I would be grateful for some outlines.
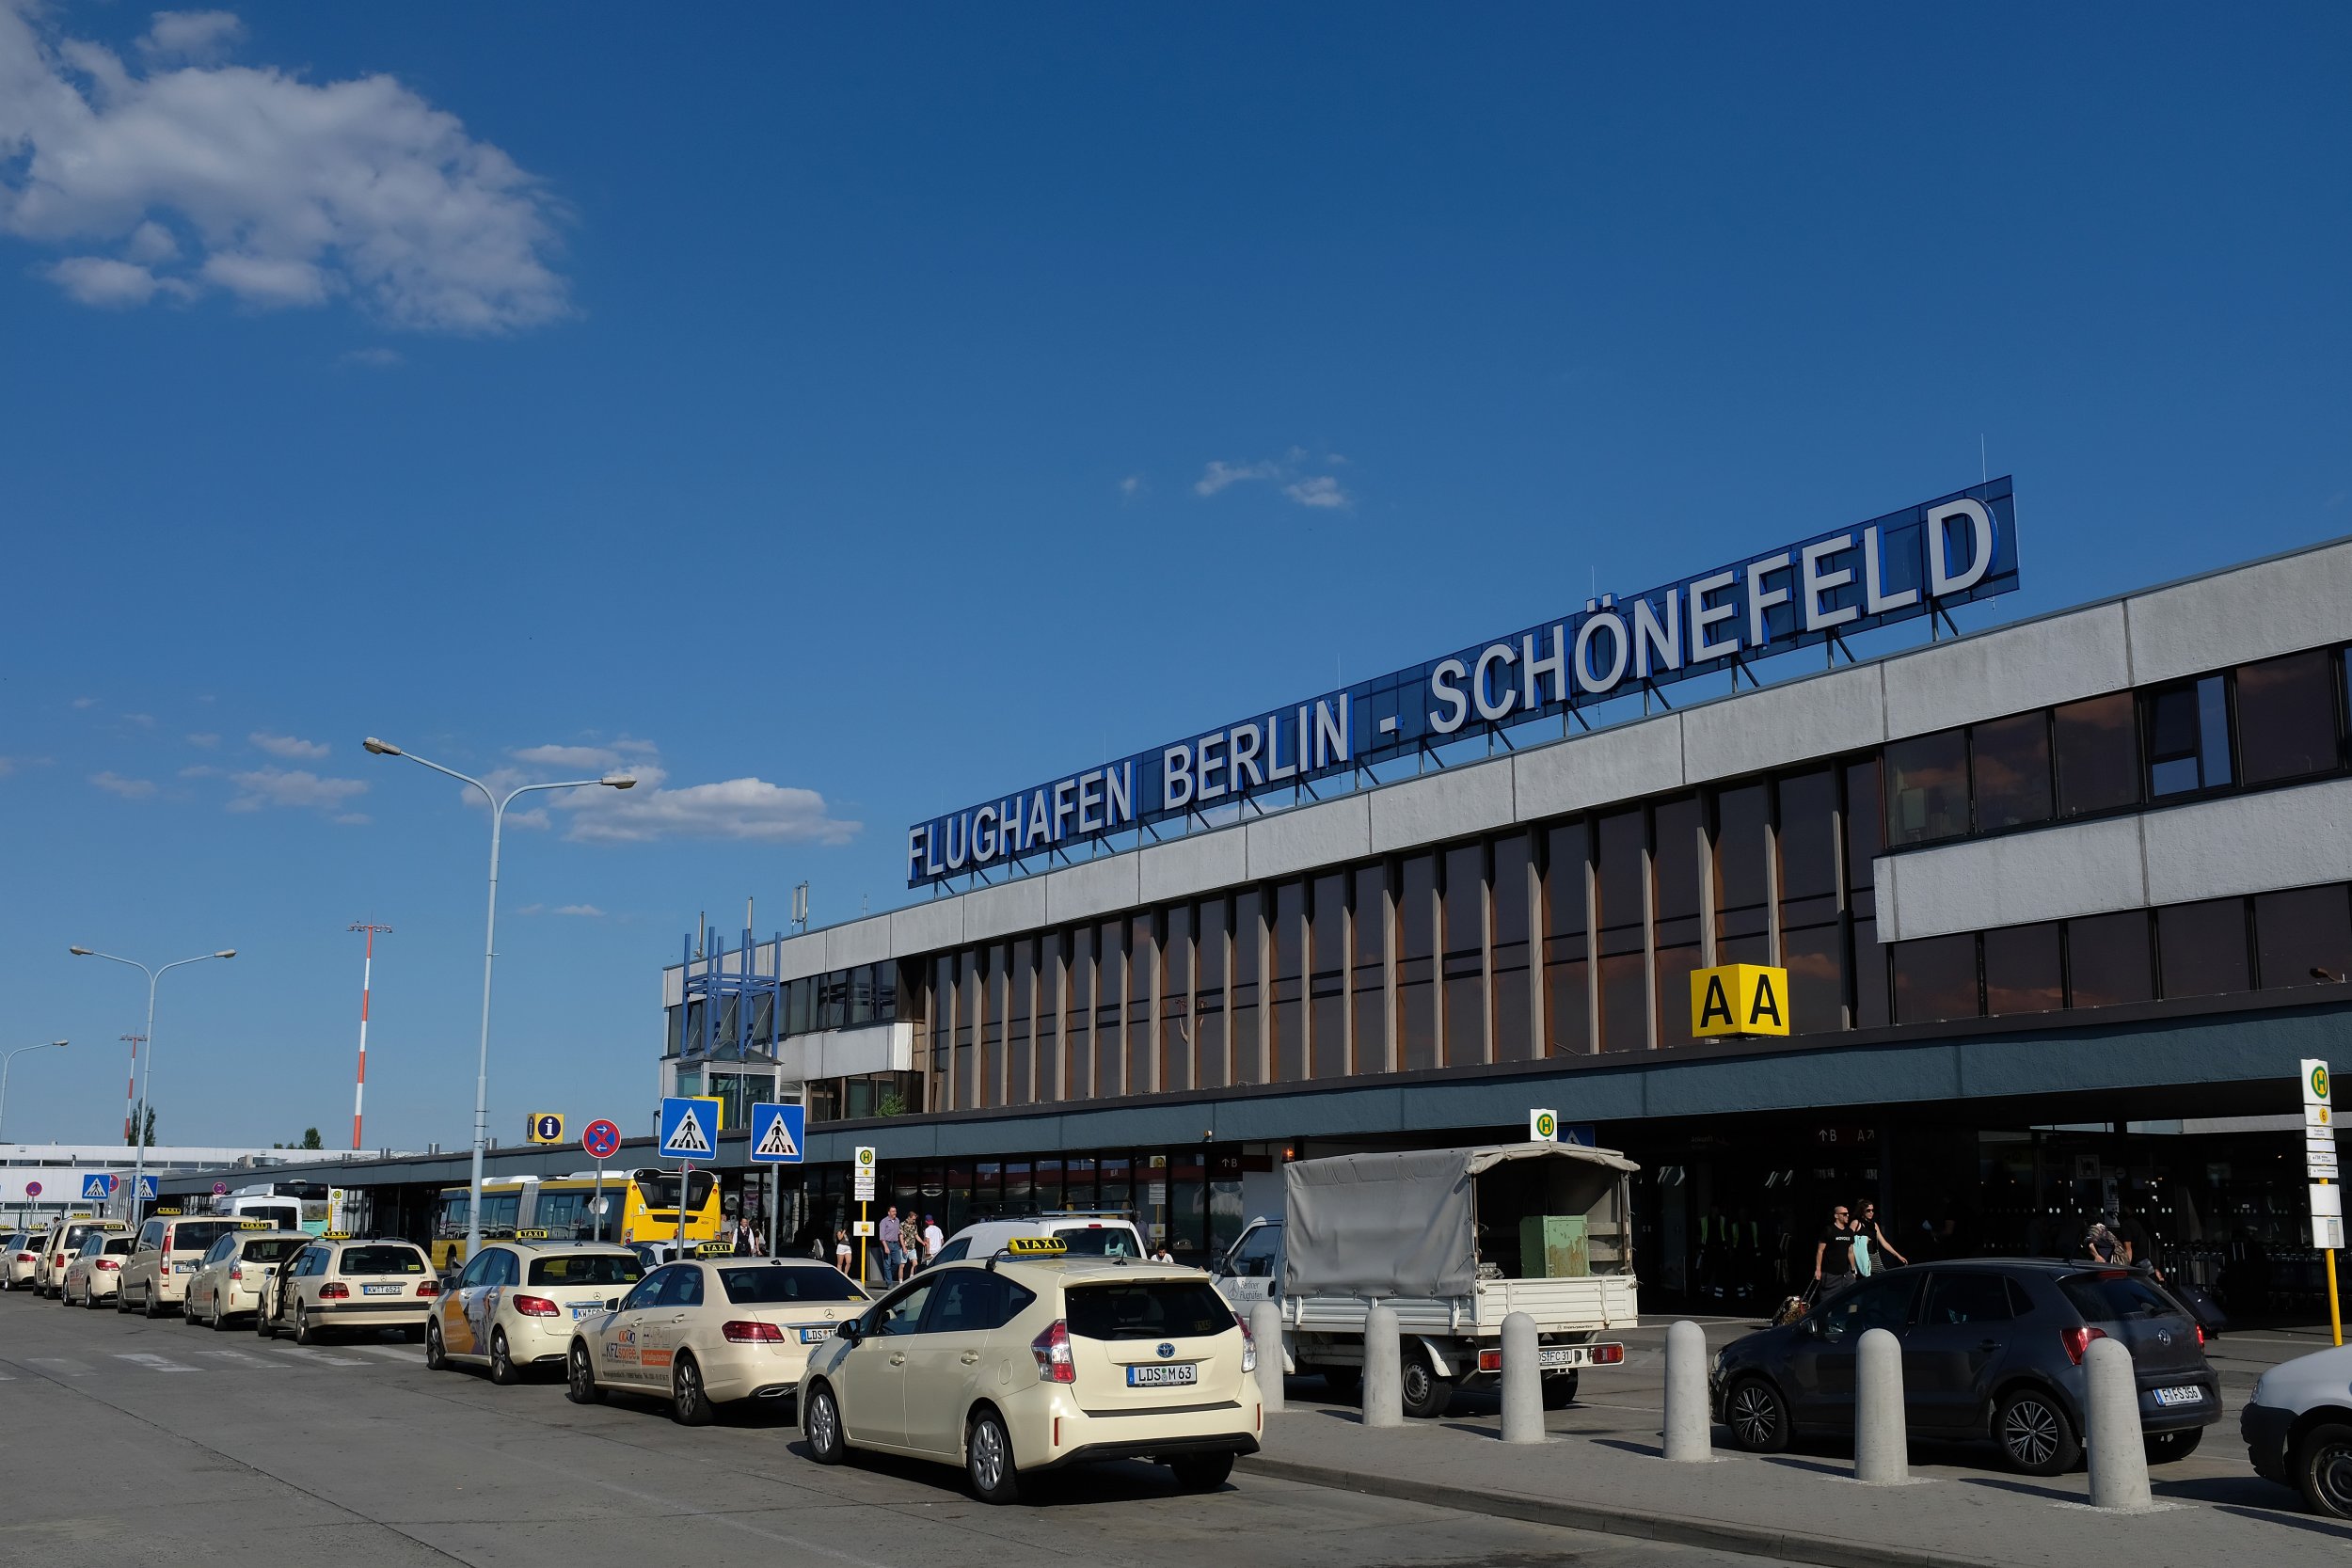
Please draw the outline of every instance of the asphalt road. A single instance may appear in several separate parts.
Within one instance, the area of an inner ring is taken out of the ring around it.
[[[0,1303],[0,1563],[144,1561],[260,1568],[469,1563],[511,1568],[771,1563],[899,1568],[1070,1562],[1265,1568],[1585,1564],[1592,1568],[1736,1568],[1759,1560],[1554,1528],[1241,1475],[1217,1495],[1182,1496],[1157,1466],[1123,1465],[1083,1469],[1054,1481],[1034,1502],[996,1509],[971,1500],[954,1471],[883,1459],[827,1469],[803,1458],[796,1428],[770,1415],[690,1431],[669,1420],[665,1407],[619,1396],[599,1406],[573,1406],[552,1380],[502,1390],[473,1372],[428,1373],[420,1348],[385,1340],[307,1349],[252,1335],[73,1309],[14,1293]]]

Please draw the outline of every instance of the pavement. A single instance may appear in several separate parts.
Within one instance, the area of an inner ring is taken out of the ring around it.
[[[1835,1568],[1947,1568],[1997,1562],[2008,1568],[2069,1568],[2130,1561],[2134,1568],[2205,1568],[2258,1560],[2266,1568],[2344,1563],[2352,1527],[2304,1513],[2297,1495],[2253,1476],[2236,1432],[2238,1411],[2264,1368],[2328,1344],[2327,1329],[2268,1329],[2219,1338],[2208,1353],[2222,1379],[2225,1414],[2190,1458],[2151,1471],[2159,1511],[2129,1517],[2089,1509],[2085,1473],[2042,1480],[2008,1473],[1991,1448],[1914,1443],[1911,1485],[1868,1488],[1853,1481],[1851,1444],[1816,1446],[1772,1457],[1737,1453],[1719,1428],[1713,1463],[1671,1465],[1661,1456],[1664,1320],[1626,1335],[1627,1365],[1583,1372],[1577,1405],[1549,1414],[1545,1445],[1501,1444],[1499,1400],[1490,1389],[1461,1392],[1445,1417],[1382,1431],[1363,1427],[1356,1407],[1325,1402],[1319,1378],[1290,1379],[1284,1414],[1270,1418],[1263,1453],[1242,1463],[1248,1473],[1512,1518]],[[1758,1325],[1748,1320],[1702,1320],[1711,1351]]]

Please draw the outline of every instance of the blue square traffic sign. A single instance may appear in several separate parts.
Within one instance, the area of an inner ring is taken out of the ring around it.
[[[118,1179],[107,1173],[96,1172],[86,1175],[80,1196],[86,1199],[103,1199],[110,1196]]]
[[[803,1163],[804,1156],[804,1107],[794,1104],[755,1103],[751,1106],[751,1143],[749,1158],[753,1163]]]
[[[687,1161],[710,1161],[715,1153],[719,1103],[716,1100],[697,1097],[666,1097],[661,1101],[657,1152],[660,1158]]]

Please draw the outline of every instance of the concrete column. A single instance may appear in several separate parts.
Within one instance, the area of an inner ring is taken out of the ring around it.
[[[1257,1356],[1256,1374],[1264,1412],[1277,1415],[1284,1410],[1284,1362],[1281,1308],[1270,1299],[1261,1299],[1250,1307],[1249,1327]]]
[[[1534,1319],[1523,1311],[1507,1314],[1502,1327],[1502,1440],[1507,1443],[1541,1443],[1546,1440],[1537,1328]]]
[[[2088,1386],[2086,1444],[2088,1450],[2090,1507],[2120,1512],[2147,1512],[2153,1508],[2137,1406],[2134,1365],[2126,1346],[2111,1338],[2091,1340],[2083,1358]]]
[[[1856,1462],[1855,1480],[1867,1484],[1896,1485],[1907,1482],[1907,1433],[1900,1342],[1894,1334],[1881,1327],[1865,1332],[1858,1345],[1855,1449]]]
[[[1668,1329],[1666,1350],[1665,1408],[1663,1433],[1664,1457],[1671,1462],[1711,1462],[1711,1416],[1708,1382],[1708,1354],[1704,1330],[1688,1320],[1677,1322]]]
[[[1366,1427],[1376,1428],[1403,1426],[1400,1333],[1399,1321],[1392,1307],[1376,1304],[1367,1312],[1362,1386],[1362,1421]]]

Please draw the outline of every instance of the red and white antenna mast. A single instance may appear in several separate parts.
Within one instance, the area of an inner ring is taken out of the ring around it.
[[[362,1120],[373,935],[380,932],[389,934],[393,927],[370,922],[358,922],[347,927],[348,931],[366,933],[359,1031],[358,1066],[354,1108],[354,1118],[351,1148],[356,1151],[362,1148]]]
[[[130,1076],[126,1087],[125,1145],[135,1144],[134,1128],[135,1110],[136,1058],[139,1045],[145,1042],[146,1036],[136,1034],[123,1034],[118,1038],[130,1043]]]

